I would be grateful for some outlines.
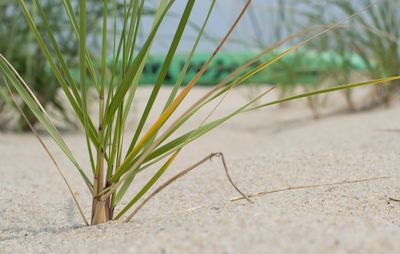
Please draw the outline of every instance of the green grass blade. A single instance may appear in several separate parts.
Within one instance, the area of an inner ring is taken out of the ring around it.
[[[35,116],[43,126],[55,142],[69,159],[76,167],[83,178],[88,187],[90,191],[92,187],[89,179],[86,174],[81,167],[64,141],[55,127],[50,121],[46,112],[32,92],[29,87],[22,79],[15,70],[5,58],[0,53],[0,68],[9,82],[9,84],[13,86]]]
[[[90,141],[89,134],[89,121],[91,121],[89,113],[87,107],[87,91],[88,91],[86,75],[87,68],[86,61],[86,54],[87,56],[86,49],[86,0],[79,0],[80,18],[79,32],[80,32],[79,48],[80,68],[80,90],[82,99],[82,103],[81,107],[83,112],[84,122],[84,127],[89,156],[91,165],[96,175],[96,167],[92,150],[92,145]]]
[[[193,8],[195,0],[188,0],[184,11],[174,37],[159,75],[157,80],[154,86],[151,94],[149,100],[148,100],[144,111],[142,115],[139,123],[137,127],[129,149],[127,150],[131,150],[136,143],[140,135],[145,124],[156,99],[159,91],[164,81],[169,69],[171,63],[180,42],[187,23]]]
[[[372,80],[361,82],[342,85],[331,87],[324,89],[309,92],[277,100],[267,103],[248,109],[247,111],[250,111],[277,104],[289,101],[321,94],[341,90],[353,88],[361,86],[375,84],[387,82],[400,79],[400,76],[396,76],[394,77],[390,77],[379,79]]]

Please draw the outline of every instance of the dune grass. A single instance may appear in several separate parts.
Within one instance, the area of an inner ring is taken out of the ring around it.
[[[398,12],[398,0],[389,0],[387,1],[379,1],[360,15],[356,16],[351,22],[343,25],[329,36],[330,44],[326,47],[336,47],[338,52],[344,56],[355,52],[360,58],[360,62],[366,66],[366,75],[371,78],[375,78],[383,76],[392,76],[399,75],[400,61],[400,29],[398,25],[400,21],[400,16]],[[356,11],[361,6],[370,2],[369,0],[356,1],[334,0],[322,5],[319,3],[305,0],[313,5],[312,11],[307,14],[308,18],[314,22],[325,23],[331,21],[326,19],[326,11],[332,8],[341,14],[350,15]],[[372,104],[379,105],[383,104],[388,107],[392,105],[399,92],[400,83],[395,80],[384,86],[375,86],[374,91]],[[343,68],[339,71],[341,77],[348,78],[351,74],[348,70],[348,64],[344,63]],[[345,94],[350,108],[355,109],[351,98],[350,91]]]
[[[161,0],[158,8],[154,14],[153,24],[143,43],[139,45],[137,40],[143,16],[145,12],[145,0],[124,1],[124,12],[121,35],[117,37],[117,24],[115,14],[112,10],[114,1],[103,0],[102,50],[99,57],[101,64],[99,69],[95,68],[88,46],[86,14],[89,10],[85,0],[80,0],[76,11],[71,0],[64,0],[63,5],[69,18],[70,26],[75,36],[74,40],[79,50],[80,82],[76,82],[71,76],[46,14],[41,5],[39,0],[35,0],[37,10],[40,15],[39,21],[33,19],[31,13],[24,0],[18,0],[21,9],[62,90],[85,132],[85,137],[90,165],[90,170],[84,169],[75,157],[49,118],[45,110],[27,84],[2,54],[0,54],[0,68],[3,72],[6,84],[14,89],[67,157],[76,168],[92,197],[91,219],[88,221],[75,196],[74,198],[85,222],[92,225],[104,223],[110,220],[130,219],[154,193],[172,182],[167,182],[145,198],[147,193],[174,162],[184,147],[192,141],[201,137],[238,114],[289,101],[324,93],[394,80],[400,77],[392,77],[342,85],[305,93],[262,104],[254,104],[272,90],[270,88],[256,96],[227,115],[212,121],[208,120],[213,111],[197,126],[190,126],[192,130],[181,135],[177,134],[199,110],[213,102],[217,103],[214,110],[232,88],[236,87],[283,57],[316,38],[335,28],[335,25],[318,32],[307,39],[289,48],[270,60],[253,65],[272,49],[265,49],[259,56],[245,64],[231,74],[222,82],[214,86],[199,99],[193,102],[178,114],[177,110],[218,53],[225,44],[252,1],[246,1],[236,19],[206,63],[187,84],[182,84],[182,78],[177,82],[166,101],[160,101],[158,95],[167,74],[168,68],[178,48],[193,11],[195,0],[187,0],[185,8],[182,12],[163,65],[137,125],[133,127],[126,122],[132,107],[144,65],[162,24],[175,1],[171,0]],[[88,78],[92,79],[97,96],[98,120],[88,112],[88,92],[90,88],[87,83]],[[144,186],[135,185],[135,177],[143,171],[158,165],[162,163]],[[212,0],[192,49],[192,53],[196,50],[216,2]],[[149,117],[156,103],[164,103],[164,109],[156,119],[150,122]],[[123,206],[121,201],[127,194],[129,188],[135,188],[136,194]],[[106,72],[106,60],[112,47],[113,61],[112,71]],[[46,34],[40,33],[37,28],[37,21],[46,25]],[[185,75],[187,68],[182,68],[181,77]],[[50,39],[50,44],[45,43],[45,37]],[[129,136],[130,130],[134,130],[133,135]],[[55,163],[50,151],[46,150]],[[186,63],[190,63],[191,53]],[[72,188],[68,186],[73,196]]]

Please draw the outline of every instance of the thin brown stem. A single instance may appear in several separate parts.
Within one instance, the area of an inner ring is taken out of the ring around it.
[[[352,180],[348,180],[337,182],[330,183],[316,184],[310,185],[290,186],[286,187],[272,190],[259,192],[246,195],[249,197],[255,197],[262,196],[274,193],[293,190],[300,189],[314,188],[332,186],[336,186],[340,185],[357,183],[373,181],[380,180],[389,179],[392,177],[385,176],[383,177],[376,177],[364,179]],[[244,199],[242,195],[239,197],[231,198],[230,201],[236,201]]]
[[[223,153],[215,153],[214,156],[219,157],[220,157],[223,164],[226,175],[228,179],[228,180],[238,193],[240,193],[243,199],[246,199],[248,202],[253,203],[255,202],[251,201],[249,197],[238,188],[238,187],[233,181],[228,170],[227,164],[224,156]]]
[[[389,197],[389,200],[392,201],[396,202],[400,202],[400,199],[396,198]]]

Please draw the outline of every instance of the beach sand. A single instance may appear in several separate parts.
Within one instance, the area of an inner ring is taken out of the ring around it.
[[[274,107],[241,115],[186,147],[176,162],[161,179],[160,183],[212,152],[224,152],[231,175],[238,186],[246,193],[266,191],[293,186],[320,184],[383,177],[391,177],[363,182],[321,187],[289,190],[252,198],[254,205],[244,200],[231,203],[230,199],[238,195],[227,180],[221,162],[216,158],[204,164],[183,178],[174,183],[154,198],[128,223],[111,222],[105,225],[85,227],[62,180],[34,136],[26,134],[0,133],[0,253],[219,253],[400,253],[400,202],[390,201],[389,197],[400,198],[400,107],[381,109],[350,114],[342,110],[343,102],[337,94],[329,103],[337,105],[323,114],[323,118],[314,121],[303,100],[283,108]],[[50,147],[76,192],[87,214],[90,213],[90,196],[73,167],[45,134],[44,139]],[[78,159],[87,166],[84,134],[69,132],[63,135]],[[246,101],[246,90],[234,90],[219,108],[215,115],[222,115],[231,111]],[[139,113],[149,92],[149,88],[141,88],[135,111]],[[135,191],[154,172],[154,168],[138,177]],[[194,89],[190,101],[204,93],[205,88]],[[204,119],[200,116],[194,118],[191,126],[195,127]],[[161,91],[162,98],[168,96],[168,88]],[[135,119],[133,115],[129,126],[134,126]],[[163,107],[159,104],[156,111]]]

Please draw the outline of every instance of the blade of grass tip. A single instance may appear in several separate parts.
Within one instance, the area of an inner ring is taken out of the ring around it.
[[[81,175],[87,186],[92,193],[92,186],[90,181],[84,171],[74,157],[72,153],[61,137],[58,131],[49,119],[48,115],[45,110],[42,106],[29,87],[18,73],[8,61],[4,57],[0,52],[0,68],[18,93],[23,101],[24,101],[35,116],[43,126],[55,142],[73,164],[77,169]]]
[[[395,77],[390,77],[372,80],[361,82],[353,83],[342,85],[332,87],[305,93],[277,100],[267,103],[248,109],[247,111],[251,111],[265,107],[296,99],[307,97],[320,94],[331,92],[340,90],[353,88],[366,85],[377,84],[386,82],[400,79],[400,76],[393,76]]]
[[[220,43],[204,66],[201,69],[182,91],[179,94],[176,98],[167,108],[158,119],[150,128],[145,134],[134,148],[130,151],[128,153],[124,161],[116,172],[125,170],[124,169],[127,165],[138,153],[147,142],[164,124],[174,112],[197,82],[203,74],[208,68],[208,67],[218,53],[225,44],[235,28],[247,9],[252,0],[248,0],[246,4],[242,9],[240,13]],[[143,161],[139,159],[140,163],[139,164]]]
[[[15,97],[12,92],[8,83],[5,77],[3,77],[7,88],[12,99],[15,105],[26,122],[34,135],[42,146],[53,163],[62,178],[68,189],[73,199],[86,226],[89,226],[88,220],[87,220],[76,196],[72,188],[57,162],[44,142],[36,131],[19,105]]]

